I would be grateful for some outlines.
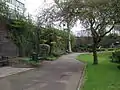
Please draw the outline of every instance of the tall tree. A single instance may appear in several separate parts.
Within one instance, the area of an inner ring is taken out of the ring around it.
[[[97,51],[98,50],[96,50],[99,44],[105,35],[109,33],[114,27],[117,22],[118,24],[118,21],[116,19],[117,15],[116,17],[116,12],[113,10],[115,9],[112,1],[110,0],[101,1],[99,0],[84,0],[84,2],[82,2],[83,5],[82,9],[80,6],[80,9],[78,5],[78,8],[77,15],[79,15],[79,19],[83,25],[88,29],[86,30],[90,30],[92,35],[93,41],[93,48],[92,46],[93,51],[93,55],[94,59],[93,64],[98,64]]]
[[[71,2],[67,2],[64,0],[54,0],[55,3],[49,8],[48,8],[42,11],[44,12],[41,14],[40,15],[44,16],[44,19],[41,20],[44,20],[45,24],[43,25],[47,25],[46,24],[50,26],[54,27],[56,22],[60,24],[61,27],[61,24],[64,28],[68,28],[66,29],[68,33],[68,41],[67,45],[68,43],[67,48],[68,52],[72,52],[71,45],[72,47],[71,42],[71,30],[73,26],[74,22],[73,24],[73,19],[74,19],[71,14],[73,14],[71,12],[71,8],[69,8],[71,4],[69,3]]]
[[[71,30],[74,25],[76,21],[76,19],[73,15],[72,11],[73,9],[71,7],[71,1],[69,0],[54,0],[56,4],[57,7],[59,8],[57,12],[57,19],[60,20],[61,23],[65,25],[65,23],[67,28],[68,34],[68,48],[67,48],[69,52],[73,52],[72,51],[71,47],[72,49],[71,44]]]
[[[81,24],[87,29],[85,30],[90,30],[92,35],[93,41],[92,50],[93,48],[93,55],[94,59],[93,64],[98,64],[97,52],[96,50],[99,44],[105,35],[109,33],[114,28],[115,24],[119,23],[120,12],[119,8],[120,6],[119,2],[120,2],[119,0],[103,0],[105,1],[99,0],[55,0],[55,1],[59,7],[60,8],[60,12],[61,12],[63,16],[63,17],[61,18],[66,20],[66,16],[70,19],[72,19],[68,22],[70,23],[71,21],[73,24],[76,23],[76,20],[80,20]]]
[[[6,6],[6,3],[4,1],[0,0],[0,20],[7,20],[7,19],[9,16],[9,8],[7,4]]]

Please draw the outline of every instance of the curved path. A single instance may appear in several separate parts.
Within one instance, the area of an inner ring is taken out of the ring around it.
[[[39,68],[22,73],[10,76],[0,79],[0,90],[77,90],[78,84],[82,75],[82,73],[84,68],[84,64],[80,62],[75,59],[78,54],[79,56],[79,53],[72,53],[74,54],[64,55],[57,60],[52,62],[45,63],[41,68]]]

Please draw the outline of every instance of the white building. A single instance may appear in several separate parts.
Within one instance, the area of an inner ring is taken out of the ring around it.
[[[8,6],[9,4],[9,8],[12,10],[15,10],[21,14],[24,14],[25,10],[25,0],[2,0],[5,1]]]

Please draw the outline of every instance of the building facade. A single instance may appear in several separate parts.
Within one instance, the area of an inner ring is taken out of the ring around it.
[[[6,3],[9,7],[12,14],[13,14],[13,11],[17,11],[18,13],[22,15],[23,13],[24,15],[25,9],[25,0],[2,0],[6,2]]]
[[[16,46],[8,37],[8,30],[6,25],[4,21],[0,21],[0,56],[18,56],[18,50]]]
[[[14,43],[9,39],[8,35],[8,31],[6,23],[4,21],[0,21],[0,56],[18,56],[18,49]],[[11,10],[10,9],[10,13],[12,13],[12,14],[9,15],[14,15],[14,14],[11,12],[15,10],[22,15],[23,13],[24,15],[25,6],[24,2],[26,1],[24,0],[20,1],[22,0],[3,0],[1,1],[5,1],[7,5],[8,5]]]

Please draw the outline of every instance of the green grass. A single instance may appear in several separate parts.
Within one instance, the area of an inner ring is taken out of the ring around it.
[[[98,56],[99,60],[99,64],[97,65],[92,65],[93,61],[92,54],[88,54],[80,55],[76,58],[79,59],[79,60],[87,63],[86,69],[85,82],[83,87],[82,90],[120,90],[120,71],[117,67],[118,64],[112,63],[110,62],[110,58],[108,57],[112,54],[110,52],[108,53],[102,53],[100,54],[99,52]]]

